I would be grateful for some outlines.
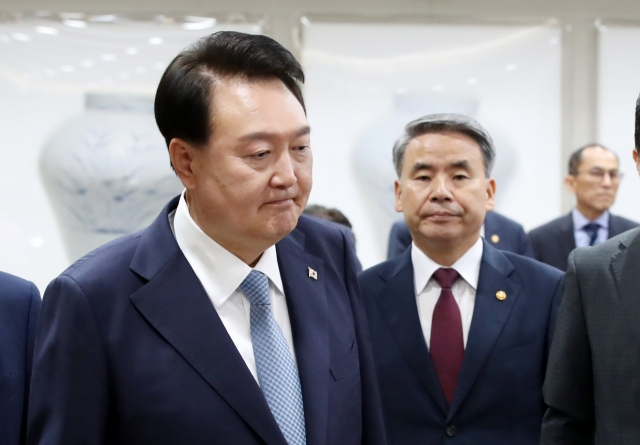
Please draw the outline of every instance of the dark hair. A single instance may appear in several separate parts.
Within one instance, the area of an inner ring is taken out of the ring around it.
[[[635,148],[640,150],[640,96],[637,100],[636,104],[635,119]]]
[[[581,164],[582,160],[582,155],[583,151],[589,148],[601,148],[612,153],[618,158],[617,154],[614,153],[606,147],[600,144],[596,143],[590,143],[579,148],[573,152],[569,159],[568,168],[568,174],[574,176],[578,175],[578,170]]]
[[[496,155],[494,145],[491,137],[487,131],[475,120],[467,116],[456,114],[432,114],[424,116],[409,123],[405,127],[404,133],[396,140],[393,149],[393,160],[395,169],[399,178],[401,175],[404,156],[407,147],[411,140],[419,136],[432,133],[461,133],[471,138],[478,144],[482,154],[486,178],[490,177],[495,161]]]
[[[157,124],[168,146],[172,138],[180,138],[194,145],[202,146],[207,143],[214,129],[214,117],[210,115],[214,89],[213,85],[216,78],[241,78],[255,81],[274,79],[279,79],[291,92],[305,109],[303,98],[299,84],[304,82],[304,75],[301,66],[292,54],[275,40],[262,35],[253,35],[228,31],[221,31],[202,38],[184,50],[174,58],[164,73],[157,88],[154,110]]]
[[[324,219],[352,228],[351,224],[347,217],[341,212],[337,209],[333,208],[329,208],[319,205],[309,205],[304,209],[303,213],[315,217]]]

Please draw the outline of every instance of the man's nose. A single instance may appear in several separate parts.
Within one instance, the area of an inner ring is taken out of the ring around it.
[[[274,172],[271,181],[271,185],[274,187],[288,188],[294,185],[297,180],[295,173],[295,166],[290,154],[289,150],[285,150],[278,158],[274,167]]]
[[[452,199],[451,188],[451,182],[448,178],[444,177],[439,177],[437,176],[432,179],[431,185],[432,189],[431,193],[430,200],[435,202],[442,201],[449,201]]]

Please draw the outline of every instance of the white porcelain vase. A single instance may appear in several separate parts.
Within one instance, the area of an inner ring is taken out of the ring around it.
[[[47,138],[40,156],[40,172],[60,229],[69,260],[74,261],[95,248],[119,236],[134,232],[148,225],[158,214],[166,203],[183,189],[170,167],[166,145],[156,125],[153,114],[153,97],[95,94],[87,94],[85,98],[85,113],[63,123]]]

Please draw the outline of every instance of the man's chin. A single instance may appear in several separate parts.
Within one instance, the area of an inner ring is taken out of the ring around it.
[[[295,212],[283,212],[283,214],[275,215],[268,221],[264,221],[265,225],[269,227],[273,237],[281,239],[290,233],[296,228],[298,221],[299,215]]]

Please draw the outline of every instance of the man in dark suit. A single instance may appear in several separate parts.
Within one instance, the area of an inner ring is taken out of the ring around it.
[[[636,222],[610,214],[609,209],[614,203],[621,177],[617,156],[602,145],[590,144],[576,150],[570,158],[568,172],[565,182],[568,188],[576,197],[576,207],[567,215],[563,216],[533,230],[529,234],[535,258],[540,261],[553,266],[563,271],[567,270],[567,259],[571,251],[577,247],[592,246],[638,226]]]
[[[558,315],[556,335],[551,350],[544,390],[544,398],[548,408],[544,418],[541,445],[598,444],[635,445],[640,443],[640,302],[639,294],[640,284],[640,229],[636,228],[592,248],[578,248],[569,256],[569,266],[566,276],[566,290]],[[640,147],[640,97],[636,106],[635,148],[632,154],[640,173],[640,160],[638,154]]]
[[[26,439],[26,419],[34,344],[37,324],[41,302],[39,292],[34,284],[0,271],[0,444],[7,445],[15,445],[24,444]]]
[[[479,235],[486,213],[494,207],[495,182],[490,176],[495,157],[492,139],[475,120],[459,115],[429,115],[408,124],[393,150],[395,167],[399,178],[396,182],[396,210],[403,212],[413,238],[412,247],[403,254],[361,273],[359,279],[369,323],[389,443],[395,445],[434,444],[504,445],[538,445],[543,412],[542,388],[548,351],[553,333],[555,316],[562,289],[562,273],[529,258],[495,249]]]
[[[484,238],[495,248],[529,257],[533,257],[533,252],[528,238],[522,226],[516,222],[494,211],[489,211],[486,215],[483,227],[484,231]],[[387,260],[400,255],[408,249],[412,241],[411,234],[404,220],[393,223],[389,236]]]
[[[359,295],[352,250],[342,231],[301,215],[310,193],[312,156],[309,146],[309,129],[299,84],[303,79],[302,68],[289,52],[269,37],[222,31],[202,39],[178,55],[163,74],[156,96],[156,120],[167,142],[172,165],[187,190],[171,201],[149,228],[110,243],[82,258],[51,283],[45,294],[34,363],[28,439],[30,444],[144,444],[333,445],[384,444],[383,426],[364,311]]]

